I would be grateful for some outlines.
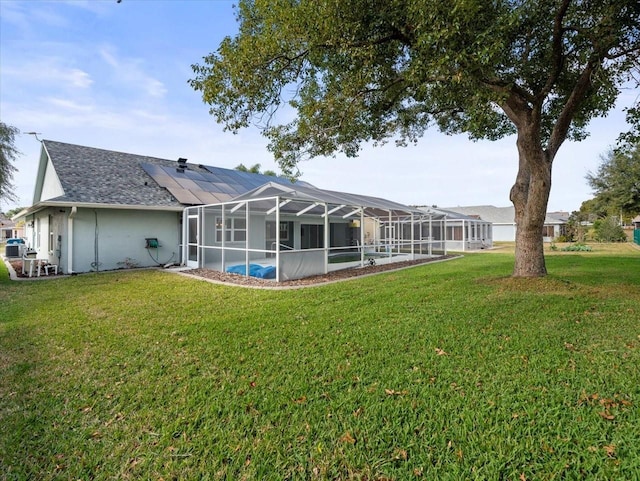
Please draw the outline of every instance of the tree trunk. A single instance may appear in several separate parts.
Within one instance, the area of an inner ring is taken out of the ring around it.
[[[519,169],[515,183],[511,190],[510,197],[515,209],[516,235],[515,262],[513,273],[513,277],[539,277],[547,275],[543,246],[543,229],[551,186],[551,170],[552,160],[548,152],[542,149],[534,129],[523,129],[518,134]]]

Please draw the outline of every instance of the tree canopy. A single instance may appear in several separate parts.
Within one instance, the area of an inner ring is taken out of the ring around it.
[[[292,173],[300,159],[341,153],[355,157],[363,142],[382,143],[393,140],[399,145],[417,142],[427,129],[434,126],[449,134],[466,132],[471,139],[497,139],[516,132],[519,169],[510,197],[515,207],[518,230],[514,275],[545,275],[542,230],[551,181],[551,164],[564,139],[583,140],[588,122],[612,109],[622,84],[632,81],[631,73],[637,71],[640,51],[640,3],[635,0],[495,0],[459,0],[445,3],[440,0],[240,0],[237,8],[239,34],[224,39],[217,51],[204,58],[204,63],[193,65],[195,78],[190,81],[220,123],[233,132],[253,124],[262,126],[270,148],[285,173]],[[287,104],[297,115],[287,123],[278,124],[277,110]]]
[[[595,173],[589,172],[586,178],[595,195],[594,202],[595,211],[605,212],[612,215],[622,214],[632,216],[640,214],[640,142],[624,149],[613,150],[601,158],[602,162]]]
[[[235,170],[251,173],[261,174],[269,176],[277,176],[276,172],[270,170],[266,170],[261,173],[261,164],[257,163],[249,167],[246,166],[242,163],[241,163],[235,167]]]
[[[19,152],[15,146],[15,136],[20,133],[18,129],[0,121],[0,200],[6,200],[10,201],[15,200],[15,196],[13,192],[13,186],[12,182],[14,173],[16,169],[13,163],[19,154]]]

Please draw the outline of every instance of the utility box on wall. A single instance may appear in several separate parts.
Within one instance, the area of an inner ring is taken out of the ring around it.
[[[146,243],[146,246],[145,246],[147,249],[152,248],[157,249],[159,246],[158,239],[156,238],[147,238],[145,239]]]

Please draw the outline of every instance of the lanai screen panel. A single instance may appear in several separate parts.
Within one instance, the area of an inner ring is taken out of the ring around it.
[[[207,243],[206,249],[217,251],[211,258],[219,269],[225,271],[230,267],[244,267],[248,273],[252,264],[276,266],[278,280],[290,280],[347,268],[364,266],[367,259],[385,263],[414,259],[416,255],[431,255],[433,239],[432,229],[425,226],[431,222],[432,216],[407,206],[377,198],[322,190],[303,184],[284,185],[270,182],[235,198],[230,202],[209,206],[203,206],[198,209],[217,209],[215,216],[202,216],[207,224],[205,236],[209,239],[213,236],[217,240]],[[367,218],[374,221],[380,234],[369,237],[366,243],[364,222]],[[248,242],[238,242],[236,236],[240,230]],[[303,242],[309,236],[313,236],[313,242]],[[393,251],[387,248],[393,243]]]

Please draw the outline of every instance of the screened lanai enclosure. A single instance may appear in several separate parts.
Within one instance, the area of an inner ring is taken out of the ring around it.
[[[484,220],[476,216],[465,215],[460,213],[435,207],[418,207],[423,212],[438,216],[442,216],[446,218],[446,248],[450,251],[471,251],[483,249],[488,249],[493,247],[493,228],[492,223]]]
[[[287,186],[276,183],[268,183],[228,202],[186,208],[184,212],[184,257],[188,266],[234,273],[279,281],[293,280],[326,273],[336,270],[442,256],[446,254],[444,235],[446,231],[446,217],[438,214],[428,213],[384,199],[319,189],[306,185]]]

